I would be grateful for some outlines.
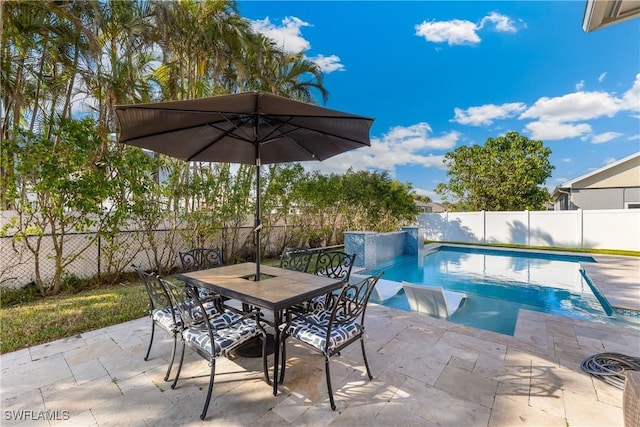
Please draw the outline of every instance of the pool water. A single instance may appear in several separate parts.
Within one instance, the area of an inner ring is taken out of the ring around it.
[[[406,281],[418,284],[441,286],[445,289],[467,293],[468,297],[462,306],[448,320],[454,322],[509,335],[514,334],[519,308],[566,317],[633,326],[640,326],[640,319],[614,313],[608,305],[592,288],[580,269],[580,262],[595,262],[591,257],[486,249],[451,247],[445,246],[421,256],[401,256],[381,264],[365,274],[374,274],[384,270],[383,279],[401,282]],[[377,302],[402,310],[411,311],[405,293],[401,291],[388,300]]]

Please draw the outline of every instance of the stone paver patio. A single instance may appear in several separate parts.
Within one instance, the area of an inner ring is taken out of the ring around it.
[[[175,391],[163,379],[170,352],[171,339],[161,332],[157,334],[149,361],[143,361],[150,333],[150,319],[144,318],[0,356],[1,372],[2,426],[174,426],[178,425],[237,426],[253,425],[364,426],[623,426],[622,391],[581,372],[579,364],[587,357],[600,352],[616,352],[640,356],[640,328],[628,328],[570,319],[529,311],[520,311],[514,336],[503,335],[370,303],[367,316],[367,354],[375,379],[367,381],[359,345],[352,345],[331,363],[337,410],[331,412],[326,389],[323,358],[305,347],[289,343],[287,376],[278,396],[272,396],[271,388],[262,379],[260,359],[236,357],[219,359],[211,405],[205,422],[198,419],[204,401],[209,370],[206,361],[188,351],[180,381]],[[640,285],[633,267],[629,272],[638,292]]]

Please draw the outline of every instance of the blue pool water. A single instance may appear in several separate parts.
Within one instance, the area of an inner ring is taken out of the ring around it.
[[[406,281],[418,284],[437,285],[449,290],[464,292],[469,296],[464,304],[449,320],[450,321],[513,336],[519,308],[573,318],[635,326],[640,326],[640,319],[614,313],[602,298],[595,293],[580,269],[580,262],[595,262],[591,257],[486,249],[451,247],[445,246],[422,256],[401,256],[381,264],[366,274],[374,274],[383,270],[383,279],[400,282]],[[409,303],[401,289],[395,296],[380,303],[410,312]]]

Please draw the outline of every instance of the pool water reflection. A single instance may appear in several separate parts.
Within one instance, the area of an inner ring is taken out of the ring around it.
[[[407,281],[418,284],[437,285],[449,290],[463,292],[469,295],[465,303],[449,320],[450,321],[510,335],[514,334],[519,308],[579,319],[638,326],[638,319],[614,314],[608,305],[592,288],[580,269],[580,262],[596,262],[590,257],[514,251],[443,246],[422,256],[402,256],[381,264],[366,274],[373,274],[384,269],[384,279],[398,282]],[[380,302],[388,306],[409,311],[409,304],[402,290],[390,299]]]

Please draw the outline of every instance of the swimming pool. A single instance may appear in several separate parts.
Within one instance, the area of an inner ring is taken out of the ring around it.
[[[419,256],[404,255],[378,265],[365,273],[372,274],[384,270],[384,279],[399,282],[406,281],[418,284],[437,285],[449,290],[464,292],[469,296],[463,306],[447,320],[454,322],[513,336],[519,308],[573,318],[625,325],[640,326],[640,319],[614,313],[605,301],[596,294],[580,269],[580,263],[595,262],[592,257],[584,256],[562,255],[533,252],[446,246],[440,248]],[[401,289],[396,295],[384,301],[375,302],[410,312],[409,303]]]

